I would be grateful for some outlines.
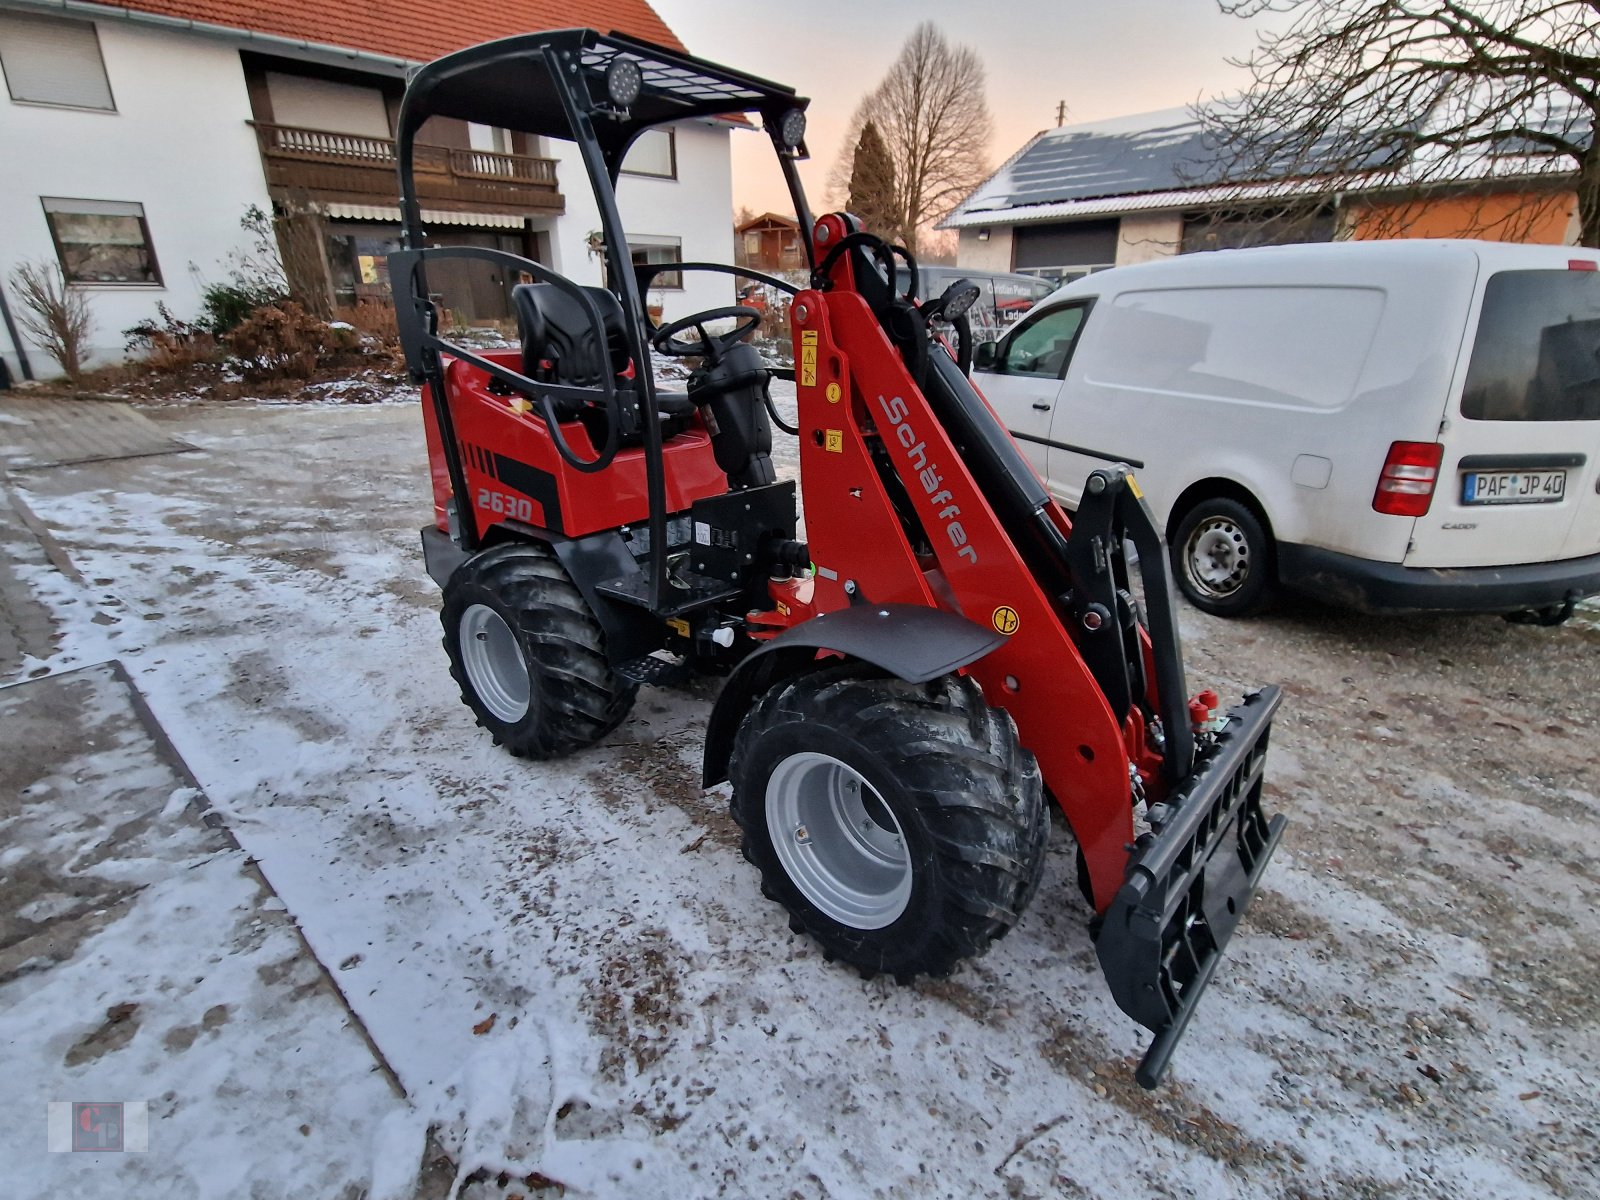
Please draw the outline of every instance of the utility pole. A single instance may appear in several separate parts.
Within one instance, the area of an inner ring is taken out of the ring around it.
[[[1064,99],[1058,102],[1056,115],[1057,117],[1056,123],[1057,127],[1061,127],[1064,123],[1067,112],[1067,105]]]

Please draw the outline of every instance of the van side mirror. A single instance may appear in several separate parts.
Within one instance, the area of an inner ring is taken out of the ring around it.
[[[977,344],[974,350],[973,365],[975,370],[995,371],[999,361],[999,346],[997,342],[990,341]]]

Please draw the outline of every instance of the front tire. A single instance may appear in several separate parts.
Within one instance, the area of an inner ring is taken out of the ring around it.
[[[612,671],[605,653],[603,632],[588,605],[548,546],[534,542],[496,546],[465,561],[446,583],[441,617],[451,673],[479,724],[514,756],[541,759],[561,756],[593,745],[620,724],[631,708],[637,687],[624,684]]]
[[[766,693],[741,723],[730,760],[734,817],[744,832],[744,854],[761,871],[763,893],[787,907],[794,930],[807,932],[821,944],[825,957],[843,959],[867,976],[886,971],[903,983],[919,974],[946,975],[961,959],[981,954],[1016,923],[1041,880],[1048,823],[1040,774],[1032,754],[1020,747],[1010,716],[988,706],[974,681],[951,675],[921,686],[840,665],[781,681]]]
[[[1193,505],[1178,523],[1169,550],[1173,574],[1186,597],[1200,610],[1221,617],[1244,617],[1264,611],[1272,603],[1275,568],[1272,541],[1257,513],[1242,503],[1226,497],[1209,497]]]

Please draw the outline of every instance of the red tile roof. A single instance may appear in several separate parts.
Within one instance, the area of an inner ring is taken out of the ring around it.
[[[684,45],[645,0],[443,0],[149,0],[136,0],[113,7],[353,49],[420,62],[494,38],[555,28],[584,27],[633,35],[681,51]]]

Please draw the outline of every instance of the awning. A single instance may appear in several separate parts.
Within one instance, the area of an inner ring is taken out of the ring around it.
[[[517,215],[431,210],[422,210],[421,214],[424,225],[450,225],[486,228],[505,228],[522,229],[525,219]],[[327,203],[323,209],[329,218],[382,222],[399,224],[401,217],[399,206],[338,203]]]

